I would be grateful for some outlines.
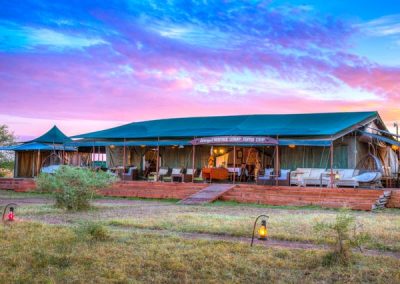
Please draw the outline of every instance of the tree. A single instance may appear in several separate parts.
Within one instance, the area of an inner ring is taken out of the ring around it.
[[[14,165],[14,157],[13,153],[9,152],[0,151],[0,177],[4,176],[11,175]],[[15,143],[16,139],[13,132],[10,131],[7,125],[0,125],[0,146],[7,146]]]

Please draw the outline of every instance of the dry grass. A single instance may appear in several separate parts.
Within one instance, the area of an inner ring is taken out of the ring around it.
[[[201,212],[183,214],[179,213],[165,213],[162,217],[154,216],[149,216],[142,218],[130,218],[110,220],[106,223],[110,225],[136,228],[159,229],[182,232],[210,233],[215,234],[247,237],[251,234],[254,219],[254,215],[243,215],[235,216],[234,211],[221,213],[208,213],[203,211]],[[319,211],[299,212],[291,210],[278,210],[275,215],[274,210],[269,210],[270,219],[268,225],[270,238],[293,241],[308,241],[318,243],[332,243],[333,240],[317,234],[313,228],[316,222],[330,222],[334,220],[336,213]],[[400,215],[396,214],[387,214],[383,213],[375,214],[363,214],[355,213],[357,217],[357,222],[363,225],[361,229],[371,236],[371,240],[366,243],[367,248],[383,249],[387,250],[400,251]]]
[[[118,226],[129,228],[160,229],[181,232],[207,233],[247,237],[251,236],[252,227],[255,217],[260,214],[268,214],[270,218],[268,224],[270,236],[276,239],[294,241],[304,241],[318,243],[332,243],[330,239],[316,234],[313,228],[316,222],[327,221],[333,221],[337,213],[337,210],[327,210],[314,208],[296,208],[253,206],[221,203],[205,206],[182,206],[171,202],[135,200],[107,199],[96,200],[95,206],[87,212],[70,213],[49,205],[27,205],[18,207],[18,213],[22,218],[56,224],[72,224],[84,221],[98,220],[107,225]],[[357,222],[363,225],[363,230],[371,236],[371,240],[366,244],[366,248],[382,249],[396,251],[400,251],[400,210],[394,209],[375,213],[369,212],[352,212],[356,217]],[[21,195],[16,195],[22,199]]]
[[[111,282],[124,283],[265,283],[331,283],[336,282],[351,283],[400,283],[400,260],[392,258],[358,256],[354,263],[349,267],[336,266],[332,267],[325,267],[320,264],[324,253],[319,251],[272,249],[257,246],[252,248],[244,244],[219,241],[186,240],[175,237],[160,237],[150,234],[114,232],[106,240],[98,241],[82,237],[71,227],[52,226],[25,222],[8,227],[0,227],[0,282],[5,283],[107,283]]]

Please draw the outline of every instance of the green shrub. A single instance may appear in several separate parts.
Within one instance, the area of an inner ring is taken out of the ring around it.
[[[102,241],[109,240],[110,236],[109,232],[106,227],[99,223],[91,222],[86,222],[77,227],[75,231],[78,236],[80,239],[98,241]]]
[[[317,222],[314,228],[316,232],[326,234],[326,237],[334,240],[334,249],[325,256],[323,260],[323,265],[329,265],[336,264],[347,265],[351,263],[352,255],[352,248],[359,248],[361,251],[361,246],[370,239],[368,234],[361,232],[357,232],[360,226],[357,226],[355,218],[348,209],[343,209],[336,215],[335,222],[330,223]]]
[[[38,190],[42,192],[52,192],[55,196],[57,206],[69,210],[82,210],[90,207],[90,201],[94,194],[96,189],[106,187],[116,180],[114,176],[108,173],[100,171],[100,172],[93,171],[89,169],[66,166],[62,166],[53,174],[49,174],[43,173],[38,176],[36,180]]]

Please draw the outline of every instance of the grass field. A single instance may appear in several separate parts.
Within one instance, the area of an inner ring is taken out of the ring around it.
[[[324,252],[312,250],[293,250],[269,248],[257,246],[251,248],[246,244],[221,241],[190,240],[173,237],[158,237],[152,234],[141,234],[118,232],[111,232],[106,240],[94,240],[88,232],[86,236],[75,228],[63,226],[53,226],[25,222],[8,227],[1,227],[0,232],[0,257],[0,282],[39,283],[103,283],[107,282],[124,283],[136,282],[155,283],[202,283],[206,282],[219,283],[314,283],[353,282],[364,283],[369,282],[400,283],[400,260],[388,257],[370,257],[358,255],[349,267],[336,266],[332,267],[324,267],[321,262]]]
[[[120,283],[150,282],[159,283],[198,283],[202,282],[221,283],[366,283],[400,283],[400,258],[357,254],[352,264],[348,267],[338,265],[324,266],[322,260],[327,251],[268,247],[257,245],[251,248],[248,243],[232,241],[232,236],[249,238],[251,234],[254,219],[257,215],[265,213],[270,216],[268,226],[271,239],[329,244],[333,241],[330,237],[316,234],[312,227],[318,221],[332,222],[339,211],[322,209],[315,207],[277,207],[219,202],[205,206],[178,206],[174,200],[160,201],[96,198],[93,208],[86,212],[69,212],[53,207],[50,197],[34,194],[0,194],[0,204],[16,200],[20,205],[17,209],[17,216],[24,220],[11,226],[1,226],[0,234],[0,283],[23,283],[27,282],[50,283],[54,282],[93,283],[115,282]],[[385,210],[374,213],[368,212],[353,212],[357,220],[372,237],[366,247],[380,251],[400,252],[400,210]],[[215,240],[184,237],[180,233],[205,233],[220,236]],[[85,227],[87,222],[94,222],[100,230],[92,232]],[[106,237],[95,240],[98,235]]]

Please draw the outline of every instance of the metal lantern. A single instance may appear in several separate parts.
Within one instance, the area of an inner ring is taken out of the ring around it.
[[[15,209],[17,206],[18,205],[14,203],[10,203],[5,206],[2,217],[2,221],[5,222],[10,222],[15,221]]]
[[[257,231],[258,235],[258,239],[261,240],[266,241],[268,238],[267,219],[268,221],[269,217],[268,215],[259,215],[255,220],[253,228],[252,240],[251,241],[251,246],[253,245],[256,227],[259,219],[261,219],[261,224]]]

